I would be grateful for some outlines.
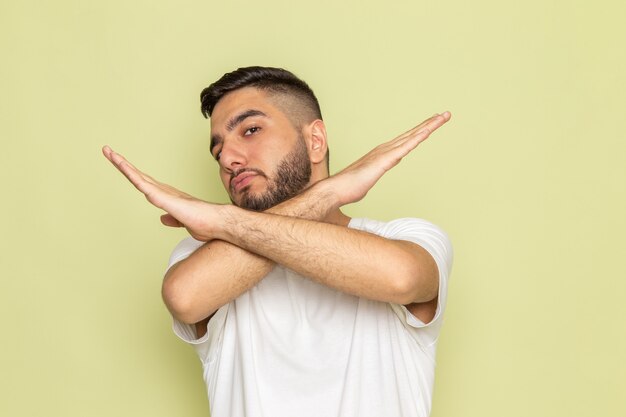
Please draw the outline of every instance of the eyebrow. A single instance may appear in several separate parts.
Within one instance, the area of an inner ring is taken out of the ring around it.
[[[253,109],[248,109],[234,116],[227,122],[226,127],[226,131],[230,132],[233,130],[246,119],[250,117],[260,116],[263,117],[268,117],[265,113],[259,110]],[[218,134],[211,135],[210,149],[210,153],[213,154],[213,149],[216,145],[220,144],[223,140],[222,136]]]

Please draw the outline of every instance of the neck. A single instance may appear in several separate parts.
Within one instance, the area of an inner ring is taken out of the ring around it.
[[[338,208],[332,209],[326,216],[324,220],[325,222],[341,226],[347,227],[351,219],[351,218],[343,213],[339,207]],[[312,167],[312,173],[310,181],[308,186],[312,186],[317,183],[324,180],[329,177],[329,174],[325,167],[319,164]]]

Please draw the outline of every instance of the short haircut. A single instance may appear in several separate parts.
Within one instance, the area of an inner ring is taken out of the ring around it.
[[[252,66],[240,68],[232,72],[224,74],[221,78],[202,91],[200,96],[201,102],[201,111],[205,118],[210,118],[213,111],[219,100],[232,91],[247,87],[253,87],[288,100],[284,110],[294,125],[299,125],[305,122],[310,122],[316,119],[322,119],[320,107],[317,99],[311,88],[303,81],[290,72],[284,69],[269,67]]]

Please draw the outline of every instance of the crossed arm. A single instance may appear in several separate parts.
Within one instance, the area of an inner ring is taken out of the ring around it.
[[[395,139],[379,146],[339,173],[315,184],[299,195],[262,213],[248,211],[231,205],[218,205],[199,200],[155,180],[134,167],[120,155],[105,147],[103,153],[146,197],[152,204],[166,211],[162,218],[164,225],[185,227],[194,238],[208,242],[189,257],[170,268],[164,280],[163,295],[165,303],[176,318],[187,323],[201,322],[220,307],[255,285],[278,263],[323,284],[351,294],[372,299],[427,307],[423,315],[433,317],[438,286],[438,271],[433,259],[423,248],[410,242],[391,240],[345,227],[338,210],[341,206],[361,200],[381,177],[435,130],[448,121],[451,115],[446,113],[432,117]]]

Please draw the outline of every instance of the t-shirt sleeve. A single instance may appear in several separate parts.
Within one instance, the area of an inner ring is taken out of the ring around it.
[[[207,325],[207,331],[202,337],[198,338],[195,325],[184,323],[173,317],[173,331],[179,338],[193,346],[202,360],[206,359],[209,340],[215,331],[215,329],[210,329],[217,324],[217,318],[221,318],[224,312],[217,312]],[[170,257],[166,273],[175,264],[185,259],[202,246],[205,242],[197,240],[191,237],[187,237],[180,242],[174,249]]]
[[[195,239],[189,236],[182,240],[174,249],[170,256],[166,272],[175,264],[187,258],[188,257],[205,243],[201,241]]]
[[[435,317],[426,324],[409,312],[405,306],[397,305],[392,306],[394,310],[405,322],[410,327],[419,331],[422,340],[434,342],[438,337],[442,322],[447,299],[448,283],[453,261],[453,250],[449,237],[441,228],[425,220],[412,218],[404,218],[385,223],[379,234],[389,239],[410,241],[424,248],[433,258],[437,266],[439,278],[438,299]]]

